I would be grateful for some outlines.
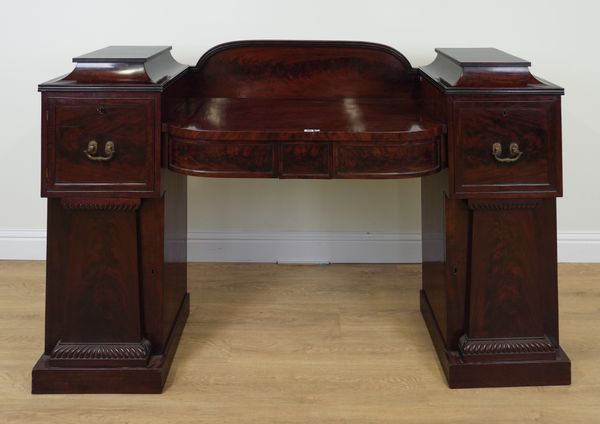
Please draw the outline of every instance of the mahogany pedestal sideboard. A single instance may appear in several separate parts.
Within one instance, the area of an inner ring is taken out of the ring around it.
[[[300,178],[344,178],[365,179],[422,177],[423,284],[420,309],[451,388],[570,384],[570,361],[559,345],[555,198],[562,195],[560,98],[564,90],[529,73],[529,62],[492,48],[440,49],[432,64],[415,70],[401,53],[386,46],[364,42],[244,41],[220,45],[207,52],[193,68],[175,62],[168,47],[111,46],[76,58],[73,72],[38,86],[42,94],[42,195],[48,199],[45,348],[32,373],[32,393],[161,393],[188,314],[189,300],[186,287],[187,175],[213,177]]]

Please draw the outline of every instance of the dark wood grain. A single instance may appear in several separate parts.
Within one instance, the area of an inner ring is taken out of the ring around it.
[[[401,143],[386,143],[375,146],[369,143],[351,142],[336,145],[334,153],[334,176],[340,178],[392,178],[411,177],[431,174],[440,170],[440,139],[436,138],[423,142]]]
[[[279,176],[283,178],[330,178],[332,173],[333,166],[332,165],[333,157],[331,143],[315,142],[288,142],[281,144],[279,158]]]
[[[39,86],[42,95],[42,195],[48,197],[47,295],[45,351],[32,372],[33,393],[156,393],[162,390],[190,306],[186,292],[187,198],[186,175],[217,177],[304,178],[401,178],[422,176],[423,284],[420,307],[450,387],[570,384],[570,361],[559,344],[556,257],[556,197],[562,195],[560,100],[562,89],[529,73],[530,62],[494,49],[439,49],[434,63],[416,71],[402,54],[389,47],[371,43],[326,41],[245,41],[222,44],[208,51],[193,68],[176,63],[165,47],[112,47],[75,58],[76,70]],[[98,142],[100,153],[108,141],[115,142],[115,155],[108,161],[92,161],[83,153],[90,140]],[[518,154],[507,152],[512,143],[518,143]],[[499,143],[503,153],[492,153],[492,144]]]
[[[443,125],[417,112],[415,104],[404,99],[374,99],[284,100],[263,99],[194,98],[179,102],[177,109],[180,114],[169,126],[169,168],[175,171],[193,175],[256,177],[294,176],[298,178],[392,178],[423,175],[440,170],[440,137],[444,130]],[[313,165],[307,163],[305,158],[298,153],[301,148],[312,155]],[[292,151],[279,145],[286,141],[294,141]],[[292,165],[307,169],[287,172]],[[304,148],[300,147],[303,140],[308,144]],[[290,163],[296,157],[297,165]],[[312,166],[319,168],[310,170]]]
[[[423,317],[450,388],[512,387],[523,386],[565,385],[571,384],[571,361],[562,349],[558,348],[554,359],[550,360],[544,359],[535,359],[524,361],[465,362],[457,351],[446,348],[425,293],[421,290],[421,297],[420,306]]]
[[[305,99],[234,99],[220,97],[216,98],[188,98],[180,100],[173,108],[172,114],[173,118],[169,125],[169,135],[207,140],[249,140],[344,141],[348,140],[363,141],[408,141],[431,138],[441,134],[444,129],[443,125],[418,111],[415,103],[402,98],[392,99],[383,98]]]
[[[470,215],[466,202],[451,197],[447,170],[421,179],[422,257],[422,271],[423,291],[426,295],[441,336],[447,348],[453,350],[457,349],[459,338],[464,334],[468,303],[467,294],[467,285],[469,276],[470,248]]]
[[[431,64],[419,69],[419,74],[428,79],[448,94],[465,94],[469,93],[490,94],[504,94],[508,93],[523,94],[547,94],[560,95],[565,91],[560,87],[532,75],[529,70],[530,62],[504,52],[494,48],[437,48],[437,58]]]
[[[134,199],[96,201],[89,199],[70,198],[61,200],[52,200],[49,210],[48,240],[57,240],[61,255],[48,257],[47,270],[52,287],[61,296],[48,298],[47,328],[46,353],[52,355],[60,344],[78,345],[82,352],[87,344],[91,353],[98,344],[141,343],[143,338],[140,311],[137,246],[136,211],[141,203]],[[84,358],[92,366],[114,366],[113,361],[120,365],[129,358],[129,352],[116,350],[114,355],[90,357],[60,355],[56,360],[68,367],[73,360],[77,365]],[[148,355],[140,359],[145,363]]]
[[[39,85],[40,91],[95,91],[99,89],[107,91],[120,91],[124,90],[145,91],[162,91],[180,76],[187,67],[175,61],[170,52],[171,46],[111,46],[75,57],[73,61],[77,65],[71,73]]]
[[[189,295],[186,294],[179,308],[169,336],[165,346],[161,354],[150,356],[146,366],[128,367],[78,367],[70,368],[50,366],[48,355],[42,355],[35,365],[32,371],[32,394],[60,394],[103,393],[137,393],[150,394],[161,393],[168,375],[180,339],[189,313]]]
[[[276,163],[277,147],[274,143],[264,142],[228,142],[193,140],[174,137],[170,137],[169,168],[174,171],[190,175],[200,175],[218,177],[276,177]]]
[[[533,336],[542,335],[544,330],[542,309],[544,289],[550,287],[553,282],[541,280],[540,268],[544,266],[544,259],[550,246],[539,246],[535,234],[536,223],[542,204],[541,199],[516,201],[469,201],[469,207],[473,210],[472,225],[472,248],[469,293],[470,300],[469,319],[469,333],[473,338]]]
[[[375,43],[332,41],[265,41],[232,42],[216,46],[200,58],[194,72],[197,89],[203,97],[258,98],[312,98],[335,97],[406,97],[412,90],[416,74],[407,59],[399,52],[389,47]]]
[[[508,195],[512,193],[537,192],[536,196],[560,196],[562,192],[560,159],[561,145],[560,133],[555,130],[554,126],[559,119],[560,107],[560,99],[556,97],[545,97],[515,101],[511,98],[503,98],[483,100],[479,98],[459,98],[453,104],[456,130],[454,147],[455,171],[455,189],[458,195],[465,197],[485,193],[503,193]],[[496,142],[500,143],[504,152],[508,152],[510,143],[517,143],[523,154],[518,161],[511,163],[498,162],[492,154],[492,145]]]
[[[57,96],[50,96],[47,101],[47,118],[44,123],[52,129],[48,133],[44,183],[42,187],[44,194],[57,196],[69,191],[82,192],[96,191],[105,192],[123,191],[153,193],[154,189],[156,160],[155,155],[154,112],[156,99],[152,95],[147,97],[119,98],[104,97],[88,98]],[[84,152],[91,141],[98,142],[98,156],[103,156],[106,143],[112,141],[115,147],[115,154],[112,160],[104,162],[96,162],[88,158]]]
[[[70,76],[42,84],[42,193],[49,198],[48,221],[47,301],[45,351],[32,372],[32,393],[156,393],[162,390],[189,308],[186,286],[187,191],[184,177],[159,168],[162,158],[162,112],[166,95],[157,92],[166,92],[185,72],[186,67],[178,64],[164,50],[153,53],[144,48],[131,55],[121,49],[121,57],[114,56],[115,48],[76,59],[78,66]],[[92,161],[83,153],[90,140],[97,140],[99,156],[108,141],[114,141],[115,153],[110,161]],[[144,74],[139,74],[135,67],[143,67]],[[118,60],[120,64],[110,64],[110,60]]]
[[[142,312],[145,334],[152,342],[152,354],[159,354],[163,352],[178,310],[187,290],[187,180],[185,176],[163,171],[162,184],[164,191],[162,197],[143,200],[143,207],[139,210],[140,266],[142,293]]]

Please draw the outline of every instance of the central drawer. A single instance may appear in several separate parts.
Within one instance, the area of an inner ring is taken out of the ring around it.
[[[245,140],[207,140],[169,135],[168,165],[171,170],[190,175],[215,177],[292,178],[354,178],[358,179],[381,178],[401,178],[422,176],[437,172],[441,169],[441,137],[400,142],[364,141],[271,141]]]

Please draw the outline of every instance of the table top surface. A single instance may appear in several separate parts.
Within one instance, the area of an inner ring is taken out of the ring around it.
[[[335,140],[406,141],[428,138],[439,135],[444,129],[444,125],[420,113],[413,103],[402,99],[384,98],[280,99],[206,98],[187,98],[179,101],[174,108],[169,125],[170,133],[191,138],[248,139],[264,138],[271,141],[276,140],[301,139],[335,141]]]

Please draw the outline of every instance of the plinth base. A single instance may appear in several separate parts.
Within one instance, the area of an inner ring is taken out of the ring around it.
[[[147,366],[141,367],[101,368],[70,368],[54,367],[49,365],[49,355],[42,355],[34,367],[32,373],[32,394],[107,393],[161,393],[169,371],[189,313],[189,294],[185,294],[163,354],[150,356]]]
[[[447,350],[428,301],[425,293],[421,291],[420,309],[431,337],[450,388],[473,388],[519,386],[570,385],[571,381],[571,362],[563,350],[559,348],[556,358],[548,360],[481,362],[463,362],[459,352]]]

